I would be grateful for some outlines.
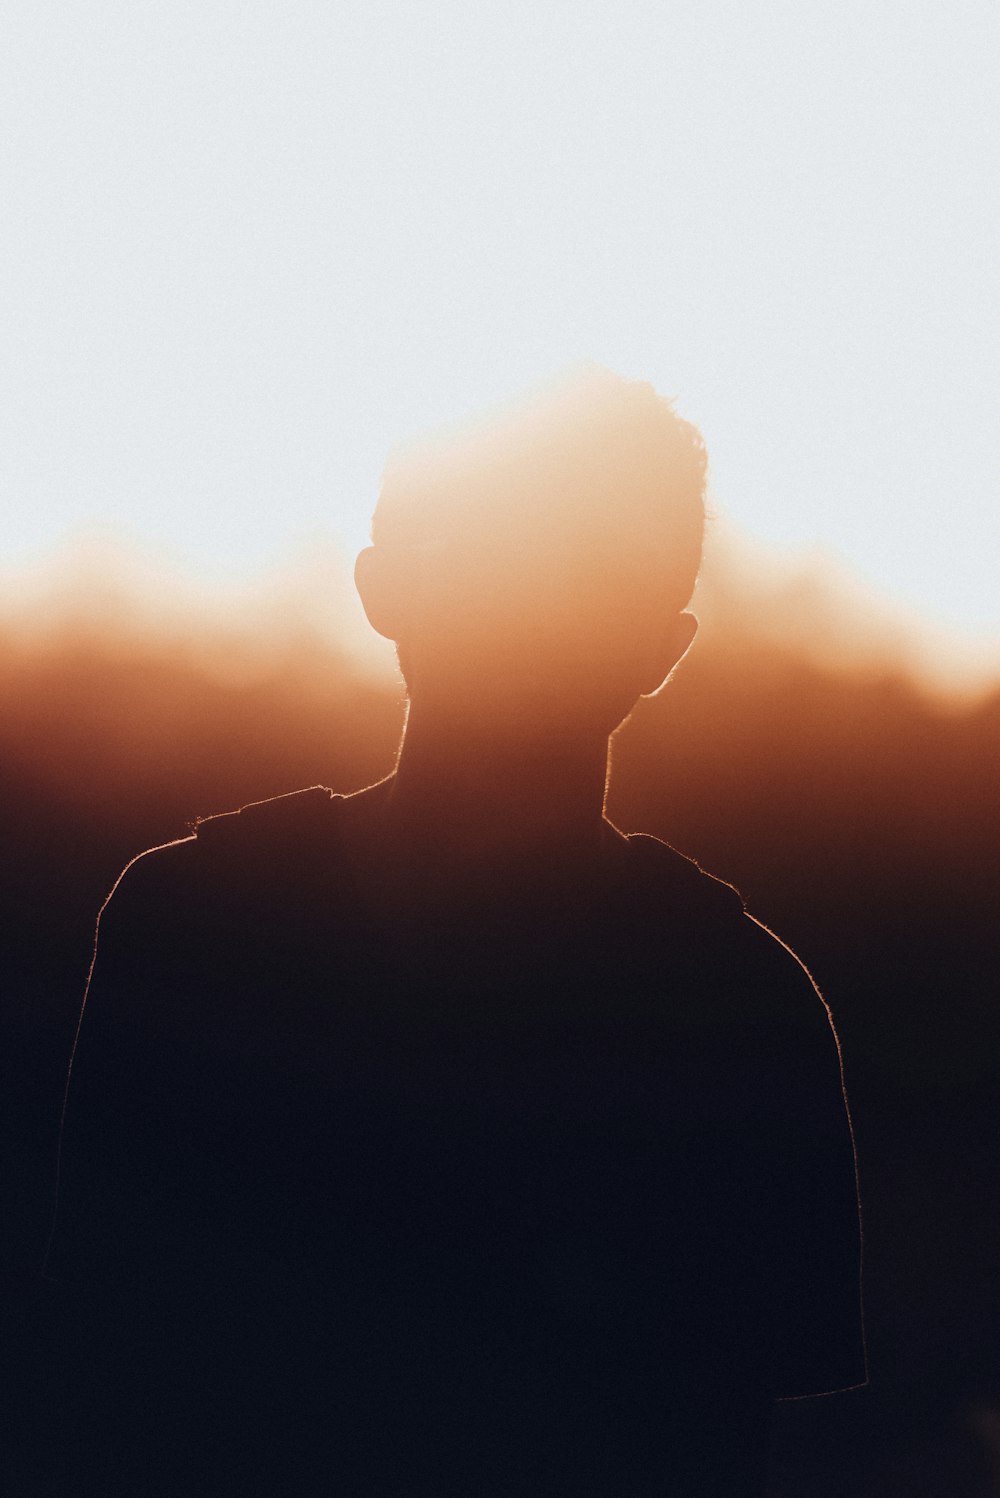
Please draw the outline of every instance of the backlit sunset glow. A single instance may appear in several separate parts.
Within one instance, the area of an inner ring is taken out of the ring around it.
[[[120,542],[111,535],[96,533],[41,562],[9,571],[0,581],[0,653],[39,661],[57,654],[69,640],[86,639],[108,656],[177,653],[208,678],[226,682],[270,679],[289,668],[303,647],[350,661],[352,671],[381,684],[399,680],[392,646],[375,636],[365,620],[351,578],[354,556],[324,537],[290,550],[283,562],[242,580],[208,582],[181,569],[169,554]],[[930,621],[914,609],[890,602],[862,583],[851,569],[820,549],[791,553],[765,547],[718,516],[708,522],[704,561],[692,607],[700,622],[698,654],[718,648],[768,650],[838,676],[897,676],[921,697],[958,711],[993,693],[1000,681],[1000,645],[991,637]]]
[[[152,558],[100,544],[66,553],[60,563],[21,577],[0,608],[0,744],[7,767],[17,765],[58,794],[109,805],[157,784],[176,806],[179,819],[312,781],[359,785],[390,768],[402,712],[402,688],[392,647],[368,628],[353,588],[350,556],[319,547],[258,581],[225,589],[197,587]],[[643,765],[646,792],[632,783],[631,745],[661,732],[688,743],[687,817],[692,789],[712,800],[713,761],[706,738],[712,723],[725,720],[727,753],[734,757],[733,816],[744,812],[745,776],[767,778],[801,750],[792,728],[803,683],[810,683],[804,731],[820,733],[808,761],[818,777],[827,763],[863,783],[872,769],[871,754],[908,754],[914,720],[932,735],[959,729],[988,772],[1000,675],[994,658],[967,653],[950,637],[858,590],[853,579],[819,559],[790,562],[765,553],[717,521],[710,526],[705,561],[693,604],[700,626],[696,644],[662,697],[641,705],[619,739],[613,795],[622,781],[638,812],[658,775],[670,780],[671,758]]]

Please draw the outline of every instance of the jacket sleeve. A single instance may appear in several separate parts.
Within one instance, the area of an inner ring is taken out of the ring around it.
[[[861,1224],[854,1136],[845,1092],[840,1044],[829,1008],[807,970],[791,950],[751,917],[747,918],[760,972],[760,1023],[756,1031],[755,1100],[765,1152],[761,1174],[767,1209],[762,1219],[766,1250],[773,1268],[769,1340],[776,1398],[805,1397],[862,1385],[868,1380],[861,1297]]]
[[[55,1225],[47,1262],[48,1276],[75,1286],[125,1284],[144,1277],[144,1259],[163,1182],[169,1141],[161,1132],[165,1064],[159,1041],[162,1025],[159,1010],[169,943],[162,912],[171,901],[176,844],[150,850],[129,863],[99,914],[95,950],[70,1064],[60,1138],[59,1169]]]
[[[56,1461],[68,1474],[104,1468],[118,1450],[133,1442],[145,1408],[157,1399],[149,1384],[154,1367],[147,1350],[162,1337],[169,1301],[164,1294],[172,1153],[171,1132],[162,1104],[169,1083],[160,1049],[155,1012],[163,997],[160,973],[168,944],[162,917],[184,855],[170,846],[143,854],[126,868],[100,914],[95,952],[71,1061],[61,1130],[56,1215],[44,1271],[50,1290],[62,1308],[61,1348],[63,1401]]]

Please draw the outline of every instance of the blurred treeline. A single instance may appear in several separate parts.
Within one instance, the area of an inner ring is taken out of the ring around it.
[[[816,614],[793,588],[768,592],[721,563],[701,588],[702,638],[661,697],[642,703],[615,743],[609,814],[624,829],[653,831],[742,889],[750,909],[794,946],[821,984],[839,1023],[855,1120],[866,1212],[867,1296],[873,1386],[864,1393],[785,1407],[778,1418],[774,1493],[816,1498],[826,1494],[992,1494],[1000,1471],[1000,1196],[997,1174],[998,955],[1000,687],[963,699],[930,691],[891,650],[842,654],[817,647]],[[308,620],[243,630],[217,615],[157,623],[156,608],[103,610],[84,601],[42,630],[6,627],[0,638],[4,949],[2,1082],[12,1124],[3,1137],[7,1277],[14,1299],[30,1281],[46,1228],[61,1089],[91,951],[95,913],[124,863],[141,848],[184,834],[192,818],[316,782],[351,791],[390,771],[404,711],[389,657],[359,655],[351,628],[324,630]],[[347,595],[347,572],[333,567],[329,586]],[[331,598],[331,618],[347,619],[345,598]]]

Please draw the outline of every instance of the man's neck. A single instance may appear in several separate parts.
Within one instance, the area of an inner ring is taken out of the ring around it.
[[[607,738],[566,738],[552,732],[512,735],[504,723],[465,725],[444,722],[411,703],[396,773],[386,803],[385,832],[403,847],[419,848],[457,867],[487,864],[521,856],[571,858],[597,851],[604,833],[603,811],[608,749]]]

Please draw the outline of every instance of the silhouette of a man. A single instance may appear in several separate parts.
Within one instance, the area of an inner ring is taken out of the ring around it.
[[[624,836],[603,817],[609,733],[670,674],[696,633],[688,602],[702,549],[705,454],[699,435],[649,388],[589,367],[481,422],[393,454],[356,579],[371,625],[396,643],[410,703],[397,769],[387,780],[347,798],[318,787],[200,822],[194,835],[134,860],[106,906],[68,1093],[59,1212],[49,1272],[77,1289],[85,1328],[67,1445],[79,1492],[138,1493],[564,1498],[762,1494],[768,1409],[773,1401],[863,1382],[855,1160],[828,1010],[795,956],[745,912],[738,894],[653,837]]]

